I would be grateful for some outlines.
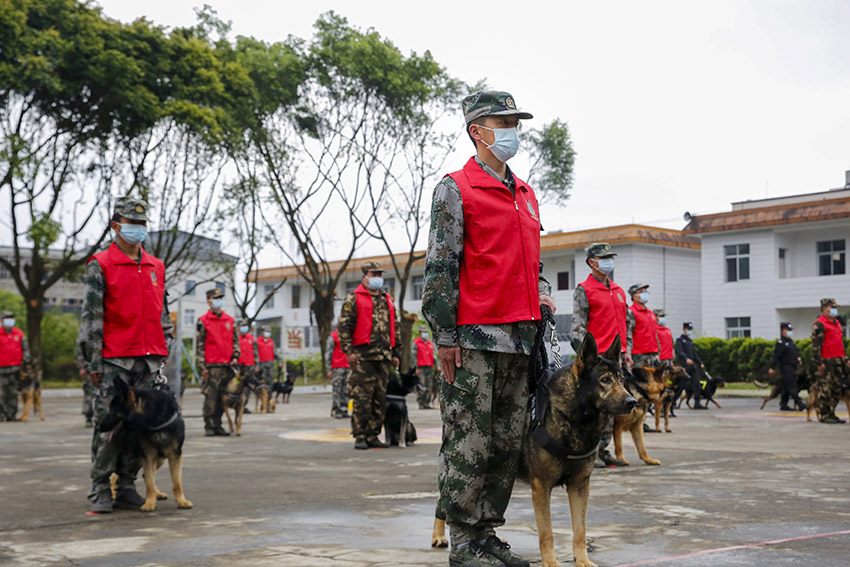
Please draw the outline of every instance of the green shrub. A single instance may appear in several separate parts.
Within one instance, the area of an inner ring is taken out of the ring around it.
[[[324,384],[329,383],[329,379],[322,374],[321,354],[316,354],[295,359],[287,359],[286,364],[287,376],[294,378],[296,385],[309,384]]]

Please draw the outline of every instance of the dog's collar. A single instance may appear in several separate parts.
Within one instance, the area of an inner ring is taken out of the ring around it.
[[[543,426],[543,423],[548,406],[550,392],[548,386],[554,373],[546,370],[540,378],[535,392],[530,401],[531,406],[530,411],[531,415],[530,434],[533,440],[542,448],[559,458],[571,460],[583,460],[595,455],[598,449],[599,439],[594,443],[589,451],[579,452],[569,450],[550,436]]]
[[[402,400],[406,400],[406,396],[396,395],[392,395],[388,394],[384,397],[386,397],[386,399]]]
[[[173,424],[180,416],[180,411],[176,411],[167,421],[160,425],[148,428],[149,431],[157,431],[165,428]]]
[[[633,374],[628,373],[624,382],[625,387],[633,394],[636,392],[641,397],[648,402],[650,401],[650,397],[647,391],[642,388],[639,384],[634,378]],[[629,387],[634,388],[635,392],[632,392]]]

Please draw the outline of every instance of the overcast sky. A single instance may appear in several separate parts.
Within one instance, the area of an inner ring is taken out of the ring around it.
[[[730,202],[826,190],[842,186],[850,163],[850,4],[847,0],[573,1],[406,2],[377,0],[311,1],[208,0],[223,20],[231,20],[234,34],[254,36],[267,41],[283,40],[290,34],[305,38],[312,36],[312,24],[320,14],[332,9],[360,28],[373,28],[406,53],[429,51],[449,73],[471,83],[484,78],[490,87],[511,92],[520,107],[534,113],[536,126],[558,117],[568,122],[578,156],[572,197],[567,208],[542,210],[546,229],[574,230],[634,222],[681,228],[683,212],[706,213],[729,210]],[[146,1],[100,0],[106,15],[126,22],[142,16],[165,26],[192,25],[198,0]],[[460,169],[471,147],[464,138],[451,169]],[[515,173],[525,176],[518,162]]]

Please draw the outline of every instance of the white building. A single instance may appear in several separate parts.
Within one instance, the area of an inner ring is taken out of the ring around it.
[[[585,246],[594,242],[609,242],[617,254],[613,279],[625,289],[637,282],[650,284],[650,308],[666,308],[670,325],[677,334],[676,326],[685,321],[692,321],[697,329],[701,324],[700,295],[700,259],[699,240],[678,231],[640,225],[624,225],[576,232],[557,232],[541,236],[541,258],[544,264],[544,275],[552,285],[559,334],[564,342],[568,339],[575,287],[591,273],[585,262]],[[272,291],[282,278],[288,279],[261,312],[259,319],[266,323],[280,325],[283,330],[283,349],[286,357],[297,357],[319,351],[318,330],[310,316],[311,290],[293,266],[258,270],[256,274],[261,296]],[[386,289],[397,299],[399,290],[388,255],[353,259],[337,289],[337,317],[343,296],[360,283],[362,275],[359,266],[366,261],[377,260],[385,269]],[[404,310],[413,313],[420,312],[425,262],[423,258],[415,263],[405,296]],[[338,270],[343,262],[331,262],[331,272]],[[562,347],[571,353],[568,344]]]
[[[701,335],[721,337],[751,336],[772,339],[778,336],[780,323],[789,321],[796,329],[796,339],[809,336],[811,323],[820,315],[820,298],[834,297],[841,306],[850,305],[850,275],[847,270],[846,253],[850,230],[850,172],[847,172],[847,186],[829,191],[795,196],[734,203],[732,211],[693,217],[682,233],[697,236],[701,240],[702,324]]]

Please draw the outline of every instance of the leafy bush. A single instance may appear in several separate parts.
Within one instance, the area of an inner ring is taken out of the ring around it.
[[[321,354],[316,354],[295,359],[286,359],[286,366],[287,376],[294,378],[297,385],[306,384],[324,384],[329,382],[326,376],[322,376]]]
[[[63,381],[79,381],[79,374],[73,354],[75,342],[78,334],[79,323],[74,314],[49,312],[44,315],[42,323],[42,352],[44,372],[43,376],[45,380]]]

